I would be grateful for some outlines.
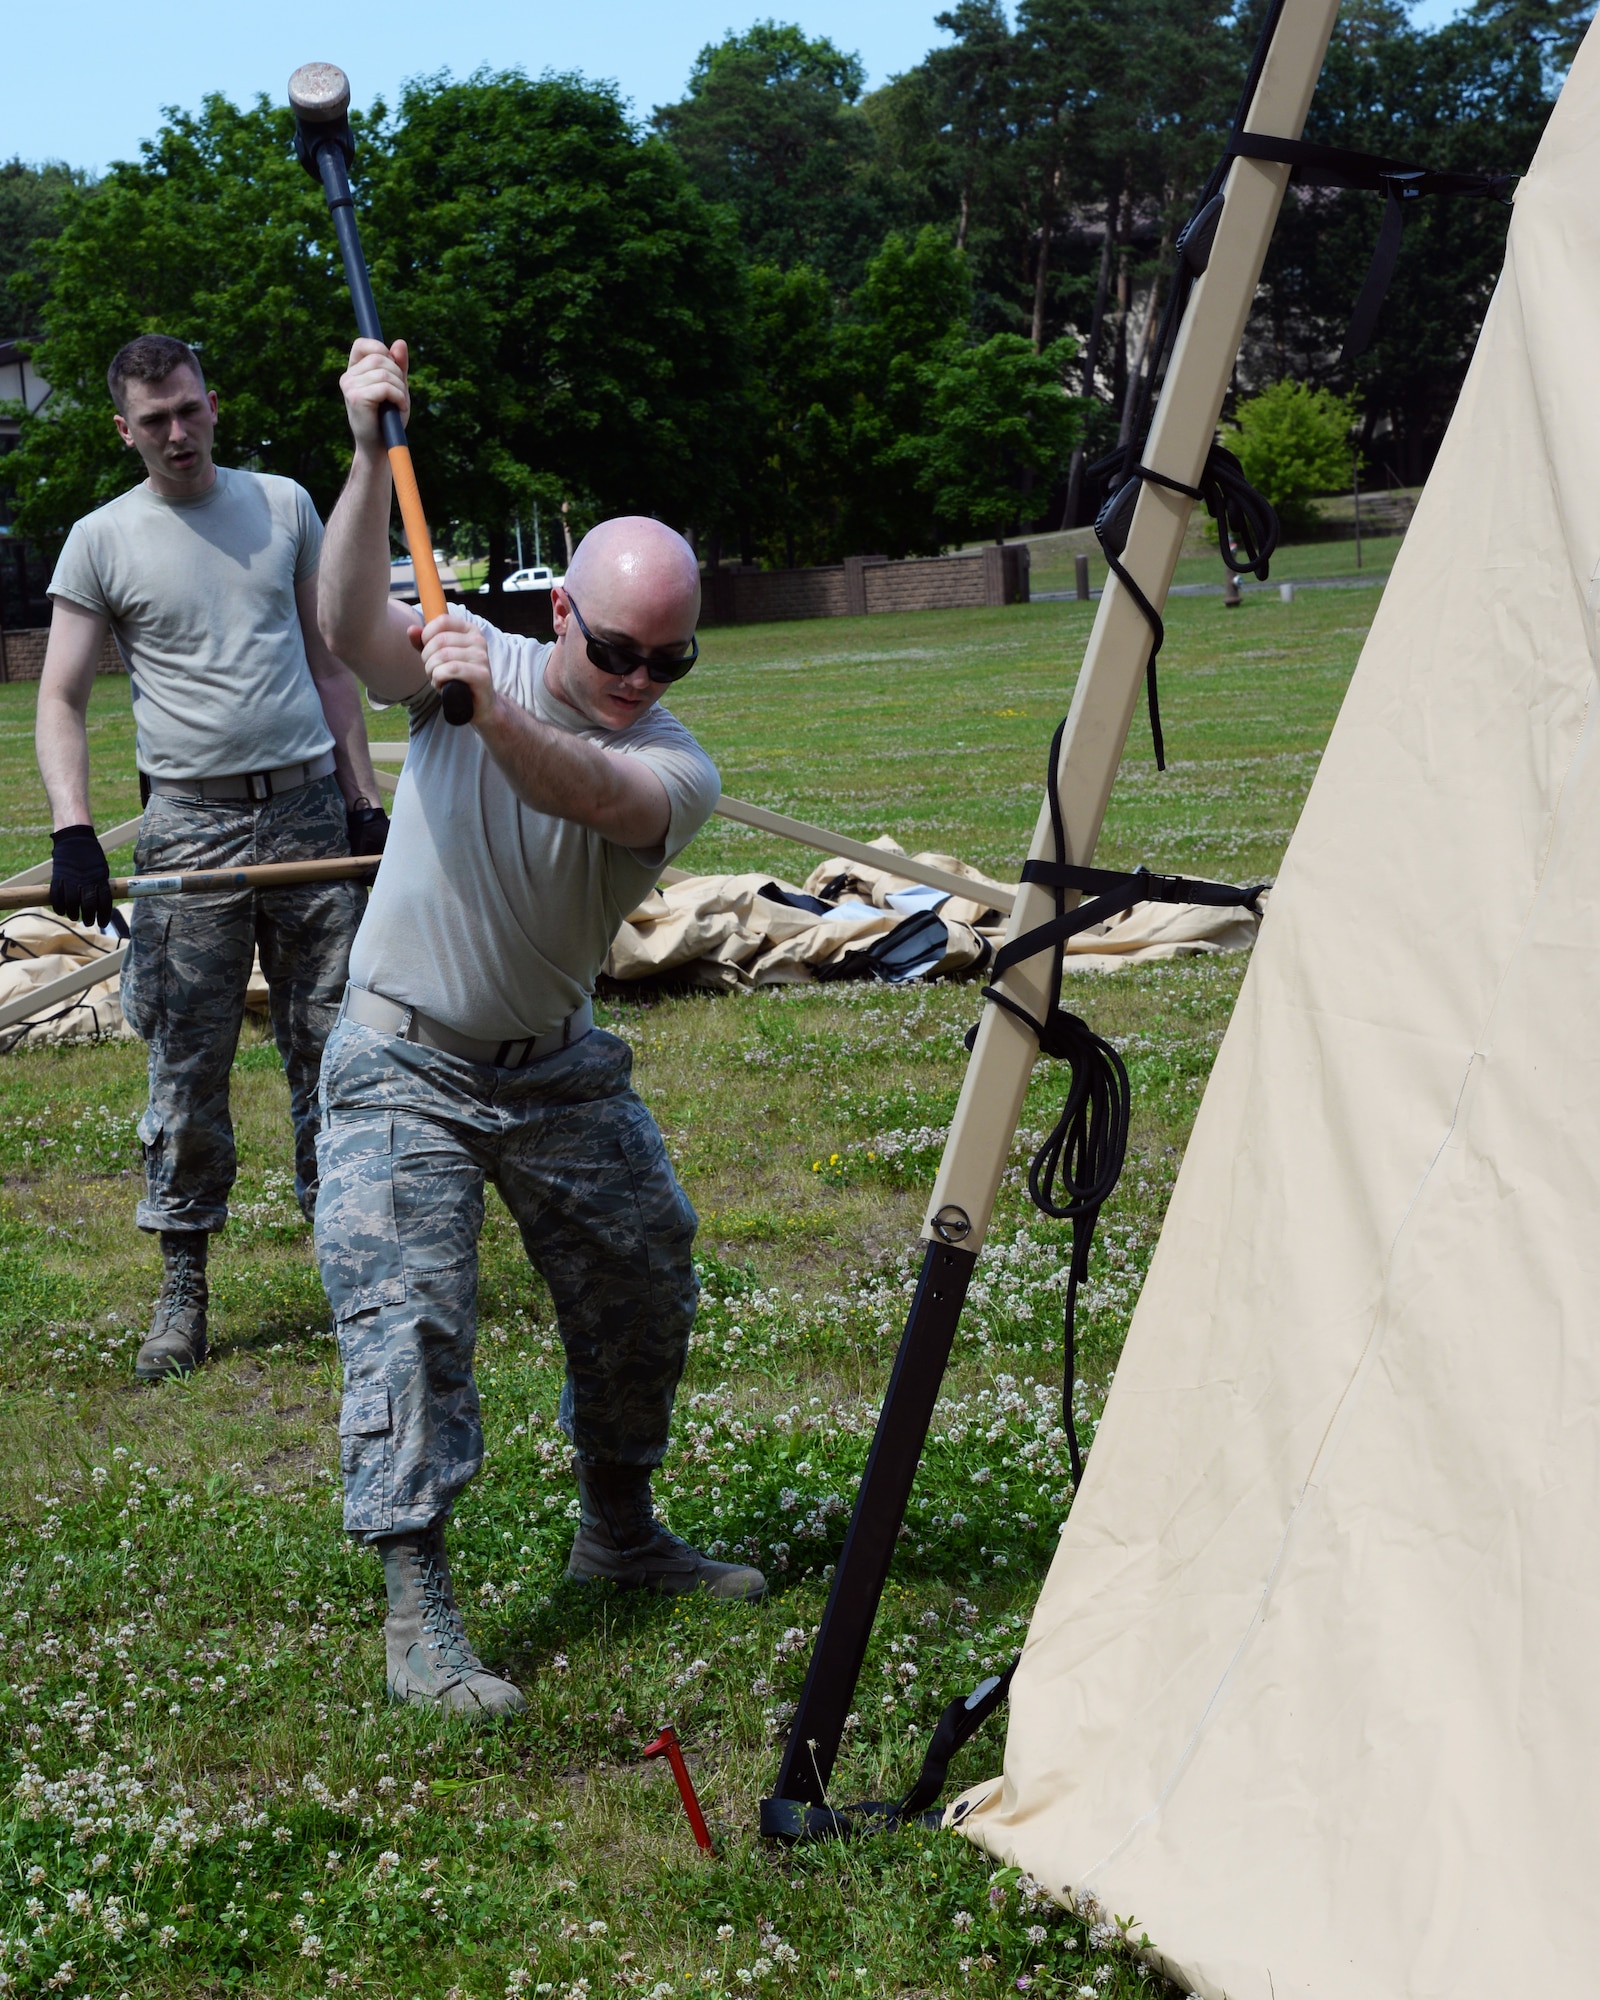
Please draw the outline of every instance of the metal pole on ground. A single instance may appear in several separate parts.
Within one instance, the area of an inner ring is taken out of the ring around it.
[[[1085,603],[1090,600],[1090,567],[1087,553],[1075,554],[1074,564],[1076,599]]]
[[[1006,1010],[991,1005],[984,1013],[926,1215],[924,1262],[771,1801],[762,1802],[763,1831],[792,1832],[798,1810],[823,1804],[961,1310],[1011,1147],[1037,1048],[1033,1035]],[[1188,488],[1198,485],[1290,170],[1281,165],[1234,158],[1207,266],[1189,299],[1143,457],[1143,464]],[[1103,591],[1066,723],[1057,786],[1069,861],[1091,861],[1145,673],[1151,634],[1138,604],[1113,573]],[[1298,138],[1337,14],[1338,0],[1284,0],[1248,113],[1248,131]],[[1166,598],[1193,503],[1186,494],[1147,480],[1141,486],[1122,561],[1157,607]],[[1043,1019],[1050,999],[1047,955],[1021,963],[1005,976],[1002,987],[1025,1013]],[[1018,891],[1008,937],[1044,925],[1056,912],[1051,890],[1026,883]],[[1048,800],[1029,849],[1031,858],[1055,858]]]

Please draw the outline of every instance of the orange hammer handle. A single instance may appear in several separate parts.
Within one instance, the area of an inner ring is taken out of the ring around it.
[[[389,446],[388,455],[420,603],[426,621],[443,616],[447,608],[431,545],[431,538],[408,445]]]

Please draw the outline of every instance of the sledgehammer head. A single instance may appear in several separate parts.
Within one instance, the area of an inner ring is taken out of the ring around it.
[[[315,62],[301,65],[290,78],[288,88],[289,101],[296,118],[296,151],[302,165],[314,179],[322,180],[317,153],[330,144],[338,148],[348,169],[354,158],[354,143],[348,120],[350,88],[346,74],[337,66],[329,63]]]
[[[300,66],[290,78],[288,88],[289,102],[301,121],[314,124],[328,124],[346,118],[350,101],[350,89],[347,76],[337,65],[314,62]]]

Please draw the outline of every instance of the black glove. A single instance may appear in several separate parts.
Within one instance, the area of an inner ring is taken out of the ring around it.
[[[75,921],[104,928],[113,918],[110,866],[90,823],[61,828],[52,834],[52,871],[50,885],[50,906],[54,912]]]
[[[359,801],[347,811],[348,843],[352,857],[380,856],[384,852],[390,821],[382,805]]]

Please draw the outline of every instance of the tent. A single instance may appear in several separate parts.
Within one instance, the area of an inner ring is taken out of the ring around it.
[[[1506,265],[1453,421],[1312,788],[1201,1112],[1076,1505],[1039,1601],[1012,1692],[1004,1775],[955,1802],[961,1832],[1068,1900],[1091,1898],[1149,1938],[1170,1976],[1211,2000],[1593,1991],[1600,1957],[1600,765],[1595,729],[1600,533],[1600,38],[1591,30],[1514,207]]]

